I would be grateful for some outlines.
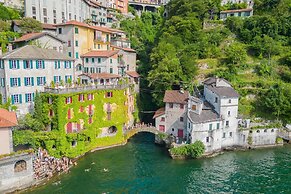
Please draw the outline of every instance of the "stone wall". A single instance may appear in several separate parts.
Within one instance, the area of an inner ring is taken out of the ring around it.
[[[0,193],[2,193],[6,191],[11,191],[22,188],[26,187],[28,185],[32,184],[34,181],[33,164],[32,160],[33,156],[32,154],[21,154],[19,155],[12,156],[1,159],[0,160]]]

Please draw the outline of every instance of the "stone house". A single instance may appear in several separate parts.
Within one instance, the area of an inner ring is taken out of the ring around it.
[[[5,109],[0,108],[0,155],[5,154],[9,154],[14,151],[13,150],[12,130],[12,128],[18,125],[16,114],[15,112],[11,112]]]
[[[190,96],[188,91],[176,90],[167,90],[164,97],[163,102],[165,103],[165,107],[162,108],[158,110],[155,114],[153,118],[155,119],[156,125],[156,126],[160,131],[165,132],[177,138],[177,140],[183,140],[186,136],[185,131],[186,133],[186,124],[187,114],[186,116],[187,108],[187,101]]]
[[[253,15],[253,10],[252,8],[248,8],[246,9],[230,10],[221,11],[220,14],[220,19],[223,20],[227,19],[227,17],[233,17],[231,16],[238,17],[248,17]]]
[[[0,90],[2,98],[2,102],[6,103],[9,97],[13,105],[18,106],[18,114],[25,114],[29,112],[33,109],[33,103],[36,90],[40,92],[44,91],[44,87],[53,82],[59,85],[62,81],[65,83],[74,80],[74,67],[73,69],[74,59],[67,56],[54,50],[38,48],[37,46],[29,45],[11,51],[0,57],[0,78],[1,82]]]
[[[26,45],[35,45],[42,48],[48,49],[52,49],[62,53],[66,53],[66,46],[65,41],[62,40],[56,37],[52,34],[47,32],[41,32],[39,33],[33,33],[25,34],[19,38],[13,41],[14,49],[17,48],[19,48]]]

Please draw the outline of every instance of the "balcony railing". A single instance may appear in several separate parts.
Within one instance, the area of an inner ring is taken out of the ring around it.
[[[128,88],[130,86],[127,84],[119,84],[117,85],[98,85],[84,86],[66,87],[59,88],[45,87],[44,89],[44,93],[61,94],[76,93],[85,91],[96,90],[103,90],[122,89]]]

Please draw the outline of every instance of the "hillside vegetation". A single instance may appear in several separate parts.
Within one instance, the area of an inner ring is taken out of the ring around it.
[[[220,0],[172,0],[168,7],[169,12],[167,18],[162,18],[163,8],[159,13],[143,13],[141,17],[137,17],[132,20],[124,20],[121,24],[122,28],[129,33],[133,48],[137,50],[139,62],[139,71],[141,75],[141,110],[153,110],[163,105],[162,98],[166,89],[176,89],[180,87],[193,91],[193,87],[209,76],[218,76],[229,80],[241,95],[240,100],[239,113],[246,117],[261,117],[272,120],[279,119],[286,123],[291,121],[291,70],[291,0],[259,0],[255,2],[254,17],[244,18],[232,17],[223,22],[216,19],[220,10],[226,9],[220,6]],[[142,118],[146,120],[150,119],[152,115],[142,114]],[[210,24],[208,28],[205,28],[206,24]]]

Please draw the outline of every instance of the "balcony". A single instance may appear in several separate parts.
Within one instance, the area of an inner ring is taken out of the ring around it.
[[[44,88],[44,93],[59,94],[65,94],[82,92],[86,91],[99,90],[110,90],[114,89],[121,90],[129,87],[129,85],[127,84],[118,84],[116,85],[88,85],[82,86],[64,87],[60,87],[56,88],[48,87],[48,86]]]

